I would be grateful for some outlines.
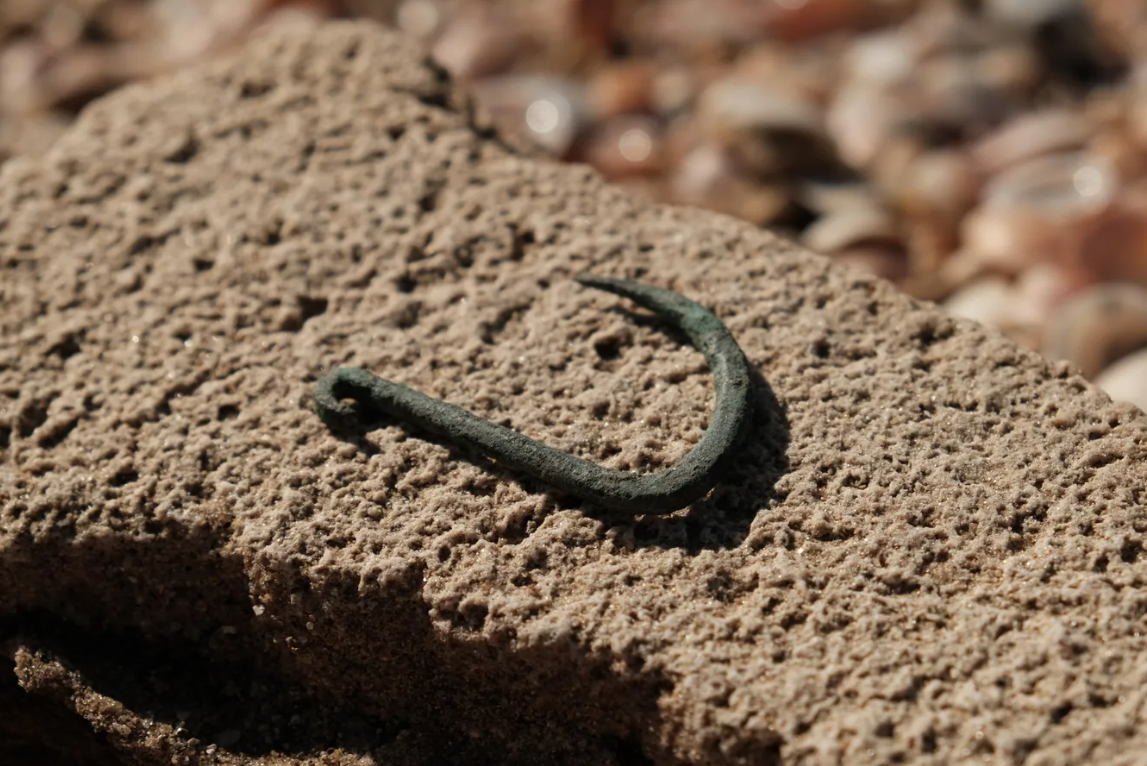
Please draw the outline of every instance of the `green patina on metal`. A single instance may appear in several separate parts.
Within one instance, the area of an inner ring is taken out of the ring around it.
[[[605,508],[640,514],[665,514],[684,507],[708,494],[727,470],[750,422],[752,409],[751,380],[747,359],[726,326],[714,315],[698,303],[672,291],[632,281],[585,275],[576,278],[582,285],[626,297],[679,327],[705,358],[713,374],[716,401],[713,417],[701,440],[675,466],[647,475],[610,469],[547,446],[503,426],[485,420],[457,406],[433,398],[401,384],[385,380],[361,368],[341,367],[317,382],[313,393],[317,413],[330,426],[355,414],[354,407],[341,401],[345,398],[364,402],[394,417],[438,435],[459,446],[478,450],[510,469],[529,474],[548,485]]]

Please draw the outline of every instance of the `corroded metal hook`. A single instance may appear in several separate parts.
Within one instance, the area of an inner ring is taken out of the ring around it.
[[[632,281],[585,275],[576,278],[582,285],[626,297],[679,327],[706,359],[714,377],[715,405],[712,419],[701,440],[672,467],[646,475],[610,469],[542,444],[503,426],[486,421],[460,407],[433,398],[401,384],[385,380],[361,368],[341,367],[318,381],[313,392],[316,411],[329,426],[354,414],[354,409],[340,400],[345,398],[364,401],[390,415],[434,433],[459,446],[477,449],[508,468],[526,473],[551,486],[603,507],[634,513],[665,514],[686,506],[707,494],[727,470],[750,422],[752,408],[750,371],[746,358],[726,326],[703,306],[675,292]]]

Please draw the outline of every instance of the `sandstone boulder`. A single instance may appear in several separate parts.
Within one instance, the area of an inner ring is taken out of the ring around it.
[[[93,105],[44,160],[8,162],[0,175],[0,612],[9,674],[0,694],[12,754],[68,756],[88,764],[560,764],[1147,763],[1147,555],[1147,418],[1110,400],[1071,371],[747,224],[711,213],[643,204],[582,169],[522,157],[485,131],[455,89],[404,39],[371,25],[333,24],[316,33],[279,31],[236,57],[118,92]],[[711,379],[699,352],[643,311],[571,282],[580,271],[640,278],[698,299],[726,321],[760,375],[755,429],[728,479],[703,501],[670,517],[614,518],[389,419],[334,433],[309,408],[315,379],[339,363],[366,367],[578,455],[621,469],[649,470],[674,463],[702,434],[713,406]]]

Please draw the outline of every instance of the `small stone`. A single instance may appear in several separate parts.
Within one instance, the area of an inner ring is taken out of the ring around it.
[[[908,263],[903,251],[889,246],[864,245],[840,251],[832,255],[832,261],[846,265],[859,271],[891,281],[897,282],[908,275]]]
[[[985,186],[983,196],[984,206],[1002,208],[1015,207],[1062,219],[1069,216],[1076,217],[1092,214],[1106,207],[1115,197],[1119,183],[1118,173],[1100,158],[1085,152],[1077,152],[1043,156],[1023,162],[993,177]]]
[[[1054,19],[1087,11],[1080,0],[985,0],[983,12],[989,19],[1009,25],[1033,29]]]
[[[618,0],[563,0],[563,12],[556,17],[562,20],[565,33],[573,32],[585,51],[600,51],[605,49],[613,37],[618,9]]]
[[[983,83],[998,92],[1013,99],[1029,100],[1046,75],[1044,67],[1035,50],[1027,44],[1014,44],[992,48],[979,54],[975,59],[974,64]]]
[[[1118,169],[1119,175],[1125,183],[1140,179],[1147,178],[1147,142],[1139,143],[1126,125],[1117,125],[1106,128],[1102,128],[1093,134],[1087,145],[1087,150],[1106,166]]]
[[[486,79],[476,84],[473,91],[475,101],[481,109],[488,113],[494,123],[544,149],[553,156],[565,157],[584,128],[587,119],[584,94],[579,83],[561,78],[526,75],[505,75]]]
[[[252,35],[261,34],[272,34],[279,30],[287,29],[304,30],[314,30],[329,18],[320,8],[304,5],[287,5],[275,9],[259,23],[252,31]]]
[[[474,11],[452,19],[433,47],[431,53],[433,59],[457,80],[467,82],[507,70],[514,61],[522,45],[522,34],[512,20],[492,11]]]
[[[40,85],[40,74],[50,61],[51,50],[41,41],[31,38],[13,41],[0,48],[0,102],[4,103],[6,113],[33,111],[37,106],[38,95],[36,91]]]
[[[697,77],[689,67],[679,66],[660,70],[655,73],[649,95],[651,108],[660,115],[670,115],[682,112],[687,108],[695,96],[697,84]]]
[[[910,110],[898,98],[873,85],[857,83],[848,85],[839,90],[831,101],[825,115],[825,127],[834,144],[841,159],[852,168],[863,170],[871,166],[896,127]]]
[[[64,135],[70,124],[69,116],[56,112],[37,112],[23,119],[17,120],[0,120],[0,147],[7,147],[12,153],[26,157],[36,157],[44,155],[60,136]],[[0,153],[0,162],[4,159]]]
[[[1014,292],[1004,279],[997,277],[987,277],[967,285],[948,298],[943,304],[944,308],[953,315],[972,320],[989,326],[1000,327],[1011,320],[1015,298]]]
[[[828,50],[815,46],[796,48],[767,39],[757,42],[739,55],[735,63],[727,73],[728,78],[736,81],[768,84],[773,88],[792,97],[819,105],[824,103],[831,93],[839,76],[839,58]]]
[[[1046,329],[1042,347],[1043,353],[1051,359],[1066,359],[1076,365],[1087,378],[1092,379],[1120,358],[1137,349],[1147,345],[1147,288],[1129,284],[1108,283],[1097,285],[1074,296],[1060,307]]]
[[[1129,137],[1133,139],[1141,148],[1147,149],[1147,85],[1138,89],[1134,101],[1130,107],[1127,120]]]
[[[1077,273],[1052,263],[1038,263],[1022,271],[1016,278],[1015,289],[1018,298],[1033,325],[1041,328],[1045,326],[1056,308],[1064,303],[1071,295],[1084,287],[1083,278]]]
[[[994,174],[1004,169],[1039,156],[1083,149],[1090,132],[1085,121],[1078,113],[1064,109],[1053,109],[1023,115],[1009,122],[976,143],[972,150],[973,156],[985,173]]]
[[[913,274],[935,273],[960,245],[959,230],[954,221],[944,220],[938,217],[908,217],[901,218],[900,224],[902,241],[907,252],[910,269]]]
[[[914,73],[917,60],[908,37],[897,30],[884,30],[856,38],[845,55],[844,62],[844,75],[852,81],[874,84],[881,87],[897,84],[910,79]]]
[[[636,175],[647,175],[658,171],[663,157],[660,127],[656,120],[649,117],[630,115],[615,118],[604,124],[589,140],[585,158],[607,178],[618,179]]]
[[[681,53],[703,56],[729,47],[749,44],[761,33],[754,25],[754,15],[746,10],[743,3],[720,0],[668,0],[660,3],[651,3],[648,16],[635,32],[636,39],[645,46],[675,50]]]
[[[693,148],[682,158],[671,181],[672,199],[678,203],[690,204],[726,213],[760,225],[770,224],[787,211],[791,204],[791,194],[786,186],[777,184],[759,184],[744,175],[742,168],[728,148],[712,143],[703,143]]]
[[[781,131],[821,135],[823,131],[823,120],[817,105],[760,83],[725,78],[711,84],[701,94],[698,110],[701,120],[719,131]]]
[[[859,207],[872,207],[878,204],[876,193],[867,183],[852,181],[839,182],[808,180],[799,185],[798,199],[803,206],[816,213],[823,215]]]
[[[925,122],[943,127],[963,127],[995,124],[1005,117],[1012,108],[1010,96],[998,84],[988,79],[973,57],[949,56],[921,63],[914,82],[919,91],[916,108]]]
[[[902,194],[910,170],[923,154],[928,151],[928,142],[926,137],[912,125],[903,125],[892,129],[885,136],[882,144],[866,170],[868,176],[879,191],[886,196],[895,199]]]
[[[991,43],[994,36],[990,27],[978,14],[971,12],[961,3],[924,3],[918,12],[909,19],[903,28],[917,57],[921,59],[932,59],[986,49]]]
[[[738,179],[738,169],[730,152],[720,145],[713,143],[705,143],[690,149],[682,158],[670,183],[676,199],[687,204],[703,205],[704,201],[720,193],[722,189],[727,188]]]
[[[1087,228],[1072,259],[1073,263],[1090,274],[1098,281],[1128,281],[1147,286],[1147,204],[1134,205],[1130,200],[1117,203],[1101,213]]]
[[[1054,226],[1041,216],[1020,208],[994,207],[981,206],[968,214],[960,223],[960,233],[964,246],[975,259],[994,272],[1012,274],[1041,261],[1062,260],[1065,246]]]
[[[635,61],[612,65],[602,69],[592,76],[586,87],[586,99],[589,113],[597,119],[606,119],[623,114],[643,112],[652,108],[653,104],[655,79],[657,74],[655,66],[650,62]]]
[[[913,296],[941,303],[964,287],[981,278],[992,274],[979,257],[966,248],[957,249],[946,258],[934,272],[911,273],[899,286]]]
[[[395,11],[395,23],[397,27],[407,34],[422,40],[430,40],[440,29],[443,22],[443,10],[440,3],[435,0],[404,0]]]
[[[759,226],[773,225],[791,212],[792,198],[790,189],[785,183],[759,185],[755,184],[745,184],[732,187],[719,197],[715,209],[732,215]]]
[[[829,33],[863,29],[873,26],[882,20],[888,4],[863,0],[774,0],[774,2],[754,4],[761,17],[761,25],[764,31],[787,42],[798,42]]]
[[[1143,348],[1118,360],[1097,375],[1094,382],[1114,400],[1128,402],[1147,413],[1147,348]]]
[[[973,206],[979,194],[980,178],[967,154],[957,149],[942,149],[922,152],[913,157],[901,175],[901,180],[894,191],[894,198],[902,209],[909,215],[957,221]]]
[[[838,252],[854,246],[875,244],[897,246],[900,242],[900,233],[895,221],[887,211],[874,206],[848,209],[824,216],[807,228],[802,237],[803,244],[815,251],[827,254]]]

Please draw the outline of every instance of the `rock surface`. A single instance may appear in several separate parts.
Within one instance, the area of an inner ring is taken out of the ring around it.
[[[0,178],[0,624],[16,678],[44,710],[45,730],[79,733],[23,743],[24,753],[82,754],[88,763],[195,764],[664,763],[725,764],[948,763],[970,759],[1019,764],[1147,763],[1147,558],[1144,554],[1147,418],[1110,400],[1068,369],[750,226],[716,214],[642,204],[583,170],[521,158],[476,126],[454,89],[399,37],[368,25],[332,25],[317,33],[280,31],[237,57],[116,93],[94,105],[43,160],[9,162]],[[708,498],[668,518],[614,519],[387,420],[332,434],[308,408],[312,382],[335,364],[361,365],[612,468],[650,470],[673,463],[700,437],[712,407],[710,375],[697,351],[620,300],[579,288],[569,278],[582,271],[639,277],[699,299],[727,322],[761,376],[756,428],[731,476]]]

